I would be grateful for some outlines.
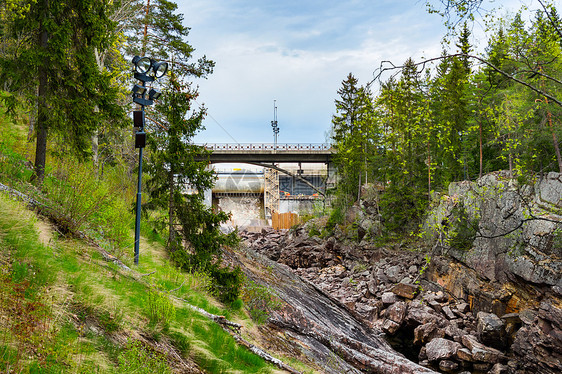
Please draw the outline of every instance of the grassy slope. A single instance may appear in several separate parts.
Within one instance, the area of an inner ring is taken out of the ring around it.
[[[205,279],[194,275],[180,273],[164,259],[162,249],[155,246],[142,245],[142,264],[138,269],[139,273],[153,273],[142,277],[134,271],[126,271],[103,260],[96,248],[77,241],[51,237],[46,244],[41,243],[37,229],[37,218],[20,204],[0,195],[0,225],[2,256],[0,350],[0,370],[29,371],[41,367],[47,372],[133,372],[131,368],[123,369],[124,359],[131,360],[141,356],[127,357],[137,348],[149,355],[138,363],[154,372],[161,359],[167,362],[167,367],[179,369],[194,367],[196,363],[207,372],[269,372],[269,368],[262,360],[236,345],[231,337],[223,332],[220,327],[178,302],[173,305],[166,291],[184,285],[173,294],[201,306],[212,312],[231,318],[245,318],[240,311],[236,317],[230,312],[213,305],[204,292]],[[141,342],[142,346],[134,347],[133,341]],[[42,232],[43,241],[49,234]]]
[[[253,324],[242,309],[230,310],[219,304],[207,293],[209,279],[203,274],[188,274],[180,272],[167,260],[164,248],[159,243],[142,240],[140,265],[129,272],[103,259],[97,245],[63,237],[22,203],[14,200],[4,193],[0,193],[0,372],[47,373],[156,373],[179,372],[236,373],[268,373],[277,371],[258,357],[235,344],[234,340],[217,325],[198,314],[170,294],[215,314],[222,315],[251,328]],[[30,170],[23,166],[32,145],[25,141],[26,126],[15,124],[0,115],[0,130],[5,135],[0,141],[0,181],[16,188],[24,186]],[[130,266],[131,255],[121,255],[122,260]]]

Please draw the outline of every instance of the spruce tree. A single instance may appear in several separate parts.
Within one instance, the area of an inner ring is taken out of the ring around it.
[[[149,199],[143,208],[166,211],[159,223],[168,233],[167,249],[177,265],[187,270],[199,270],[207,272],[216,281],[213,285],[222,301],[230,303],[238,297],[242,280],[242,274],[239,268],[229,269],[222,265],[222,247],[236,245],[237,233],[223,234],[219,226],[229,220],[229,215],[223,212],[216,213],[204,204],[204,191],[212,188],[215,178],[213,172],[207,169],[209,152],[191,142],[197,132],[203,129],[204,108],[194,109],[193,104],[199,93],[190,81],[194,78],[205,77],[212,72],[215,62],[202,58],[193,63],[192,53],[195,49],[186,41],[190,30],[183,25],[183,15],[178,13],[176,4],[166,0],[152,0],[147,2],[134,28],[138,39],[132,38],[135,43],[130,45],[131,52],[169,63],[169,74],[159,80],[164,86],[160,100],[147,115],[148,158],[146,168],[148,178],[147,185]]]

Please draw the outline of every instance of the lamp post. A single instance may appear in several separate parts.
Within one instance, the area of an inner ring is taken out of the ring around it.
[[[273,129],[274,139],[274,152],[276,151],[277,145],[277,138],[279,131],[279,129],[277,121],[277,113],[276,100],[274,100],[274,120],[270,122]]]
[[[167,62],[158,62],[150,58],[135,56],[132,61],[135,67],[134,78],[140,81],[141,84],[135,83],[132,89],[132,94],[133,102],[139,104],[142,110],[133,111],[133,117],[134,127],[138,129],[135,133],[135,148],[139,148],[139,162],[138,181],[136,201],[135,237],[134,250],[134,264],[138,266],[139,258],[140,224],[141,206],[142,161],[143,151],[146,144],[146,133],[144,129],[145,123],[145,106],[150,106],[160,97],[161,93],[152,87],[147,91],[146,82],[152,82],[166,74],[168,67]]]

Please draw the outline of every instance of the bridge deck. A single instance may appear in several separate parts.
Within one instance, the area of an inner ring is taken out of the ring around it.
[[[276,146],[273,144],[203,144],[205,148],[213,151],[210,160],[213,163],[226,163],[241,162],[256,163],[265,162],[269,163],[296,162],[319,163],[329,163],[335,150],[326,144],[277,144]]]

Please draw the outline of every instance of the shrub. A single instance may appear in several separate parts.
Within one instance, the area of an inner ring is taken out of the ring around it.
[[[167,364],[166,359],[163,355],[153,350],[146,347],[139,341],[132,342],[129,342],[124,350],[118,355],[119,369],[120,374],[121,373],[151,374],[155,373],[166,374],[171,372]]]
[[[175,308],[167,295],[161,292],[157,291],[150,290],[148,293],[147,300],[148,314],[151,324],[155,325],[157,324],[168,325],[171,320],[175,317]]]
[[[234,268],[233,270],[216,266],[211,269],[211,277],[217,281],[213,284],[213,288],[216,292],[220,301],[226,304],[231,304],[239,297],[244,277],[242,272],[239,267]]]

